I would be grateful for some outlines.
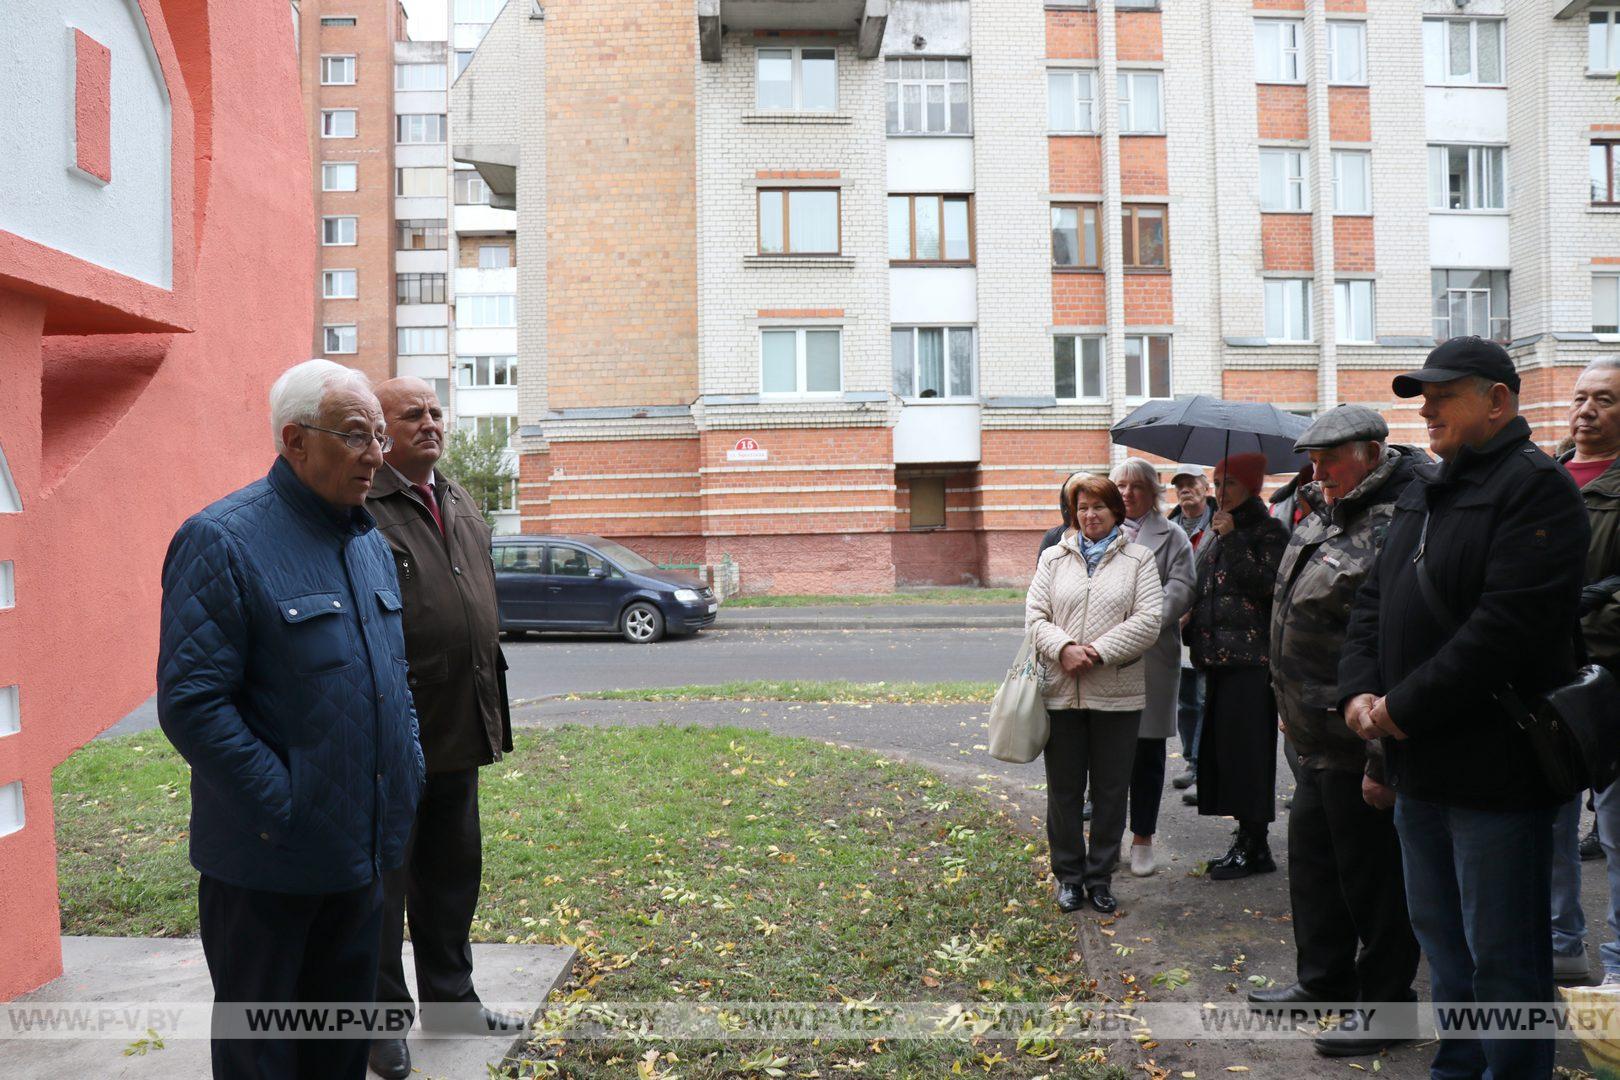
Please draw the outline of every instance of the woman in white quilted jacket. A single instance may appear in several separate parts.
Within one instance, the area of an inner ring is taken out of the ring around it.
[[[1026,623],[1045,666],[1043,698],[1050,717],[1050,737],[1044,752],[1048,789],[1047,829],[1059,909],[1070,913],[1088,902],[1098,913],[1112,913],[1118,905],[1111,891],[1111,876],[1118,862],[1145,688],[1142,656],[1158,639],[1163,599],[1157,566],[1151,549],[1127,541],[1120,528],[1126,512],[1119,489],[1106,477],[1081,473],[1066,480],[1062,494],[1077,527],[1066,530],[1060,542],[1042,553],[1026,599]],[[1088,852],[1082,814],[1089,784],[1093,809]]]

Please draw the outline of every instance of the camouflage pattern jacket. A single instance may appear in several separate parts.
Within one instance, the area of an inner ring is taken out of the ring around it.
[[[1272,609],[1270,640],[1271,675],[1283,728],[1302,766],[1360,772],[1383,781],[1382,757],[1379,741],[1365,742],[1349,731],[1338,709],[1338,664],[1354,596],[1379,555],[1398,496],[1415,477],[1414,466],[1426,460],[1418,451],[1403,447],[1386,448],[1384,459],[1355,489],[1322,512],[1303,518],[1293,532],[1279,566]]]

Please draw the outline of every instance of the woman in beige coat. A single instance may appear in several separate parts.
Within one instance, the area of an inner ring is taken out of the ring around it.
[[[1119,528],[1126,514],[1119,490],[1106,477],[1077,473],[1064,484],[1064,499],[1078,528],[1068,529],[1060,542],[1042,553],[1026,599],[1026,623],[1044,665],[1043,698],[1052,723],[1044,757],[1048,786],[1047,830],[1060,911],[1075,911],[1086,901],[1105,915],[1118,906],[1111,892],[1111,875],[1118,861],[1140,717],[1146,699],[1142,657],[1158,638],[1164,596],[1152,550],[1127,541]],[[1089,853],[1084,832],[1083,809],[1089,782],[1093,807]]]

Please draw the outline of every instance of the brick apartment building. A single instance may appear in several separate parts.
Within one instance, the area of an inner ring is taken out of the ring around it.
[[[1526,414],[1549,443],[1579,366],[1620,342],[1619,107],[1620,9],[1567,0],[1102,0],[1078,4],[1021,0],[649,0],[510,0],[450,92],[453,148],[517,214],[520,500],[522,530],[609,534],[663,560],[738,563],[749,591],[860,591],[916,582],[1024,582],[1064,474],[1116,460],[1105,430],[1146,398],[1202,393],[1267,400],[1304,414],[1346,400],[1385,409],[1397,439],[1424,441],[1414,407],[1391,399],[1390,374],[1418,364],[1436,339],[1473,332],[1506,342],[1523,371]]]

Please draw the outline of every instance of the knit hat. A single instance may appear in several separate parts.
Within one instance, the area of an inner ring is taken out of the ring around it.
[[[1229,475],[1244,486],[1253,494],[1259,494],[1263,486],[1266,473],[1266,457],[1258,452],[1233,455],[1218,463],[1216,467],[1217,482],[1224,475]]]

